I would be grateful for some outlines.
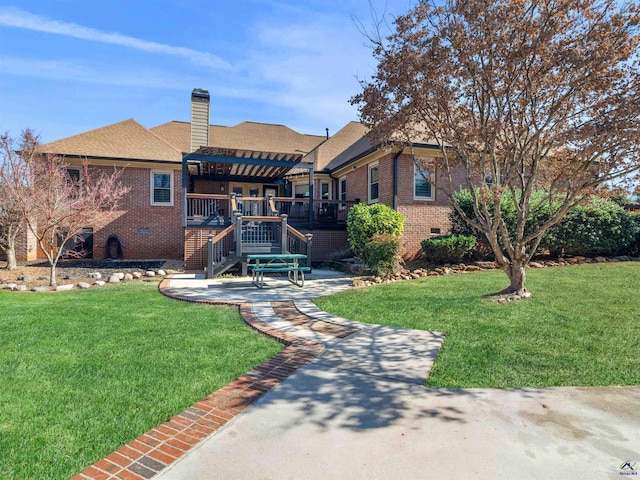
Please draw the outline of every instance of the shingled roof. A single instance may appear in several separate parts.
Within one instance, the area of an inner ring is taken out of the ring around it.
[[[364,125],[358,122],[350,122],[328,139],[315,148],[307,158],[307,161],[315,161],[315,170],[321,171],[336,157],[352,145],[364,137],[368,130]]]
[[[182,162],[182,156],[181,151],[168,143],[133,119],[129,119],[121,122],[41,145],[40,150],[44,153],[51,153],[59,155],[76,156],[91,158],[101,158]]]
[[[225,149],[238,149],[285,153],[298,153],[311,151],[327,138],[323,136],[302,134],[282,125],[251,122],[243,122],[237,125],[230,127],[214,125],[210,125],[209,136],[209,146]],[[149,129],[169,144],[184,152],[190,152],[190,122],[183,122],[173,121]]]

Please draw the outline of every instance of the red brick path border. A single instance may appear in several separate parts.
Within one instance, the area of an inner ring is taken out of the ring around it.
[[[200,300],[172,294],[167,286],[171,277],[167,277],[159,285],[160,292],[169,297],[191,302],[213,305],[237,305],[244,321],[252,328],[287,345],[284,350],[162,424],[150,430],[74,476],[71,480],[145,480],[153,477],[216,431],[230,420],[324,350],[323,345],[284,333],[262,322],[254,315],[250,303],[232,303],[215,300]]]

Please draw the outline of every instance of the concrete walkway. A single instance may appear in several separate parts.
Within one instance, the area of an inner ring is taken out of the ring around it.
[[[252,312],[261,322],[287,334],[324,345],[324,351],[154,478],[166,480],[223,478],[236,479],[425,479],[515,479],[590,479],[617,478],[635,471],[620,468],[626,462],[640,471],[640,387],[545,388],[537,389],[427,389],[423,385],[444,337],[441,333],[406,330],[348,321],[318,310],[309,298],[346,289],[351,281],[329,274],[325,284],[319,271],[316,290],[312,279],[301,289],[279,280],[270,281],[270,289],[259,290],[252,286],[223,285],[193,278],[171,279],[168,292],[182,298],[253,303]],[[293,301],[295,307],[277,302]]]

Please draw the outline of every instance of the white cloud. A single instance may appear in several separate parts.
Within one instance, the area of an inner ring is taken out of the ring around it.
[[[175,56],[186,59],[195,64],[218,69],[231,69],[230,64],[216,55],[184,47],[179,47],[140,39],[116,33],[112,33],[86,27],[72,23],[58,21],[32,14],[16,8],[0,8],[0,25],[61,35],[96,42],[121,46],[148,52]]]

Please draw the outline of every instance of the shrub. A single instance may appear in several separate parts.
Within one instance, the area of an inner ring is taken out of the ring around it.
[[[371,240],[375,234],[385,234],[401,236],[404,228],[404,218],[401,214],[389,207],[383,204],[377,204],[369,205],[360,203],[353,206],[349,212],[347,220],[347,227],[349,243],[352,250],[361,260],[366,246]]]
[[[635,225],[636,230],[635,234],[635,238],[631,244],[627,248],[625,252],[627,255],[636,256],[640,256],[640,213],[630,215]]]
[[[396,235],[384,234],[375,234],[371,240],[364,248],[365,263],[371,269],[373,274],[378,275],[383,275],[395,272],[399,269],[399,259],[401,244],[401,237]]]
[[[617,255],[625,253],[635,240],[637,231],[637,225],[630,214],[614,202],[600,198],[594,198],[588,204],[575,207],[567,213],[564,219],[550,230],[548,237],[548,247],[551,255],[560,255],[563,251],[567,255]]]
[[[475,237],[467,235],[454,234],[435,237],[421,241],[423,251],[427,260],[436,263],[458,263],[466,256],[470,254],[476,242]]]
[[[467,224],[456,209],[452,207],[450,213],[451,233],[476,237],[476,242],[473,252],[478,258],[494,258],[494,254],[490,245],[484,234]],[[542,192],[533,192],[531,200],[531,209],[525,230],[525,234],[535,231],[549,218],[549,212],[548,197]],[[513,196],[508,191],[503,194],[501,202],[501,214],[510,233],[514,234],[517,221],[517,215]],[[470,218],[475,218],[471,193],[467,190],[463,190],[454,194],[453,199],[460,207],[463,212]],[[493,214],[494,209],[493,202],[489,202],[488,207],[489,213]],[[543,238],[540,247],[545,248],[547,239]]]

